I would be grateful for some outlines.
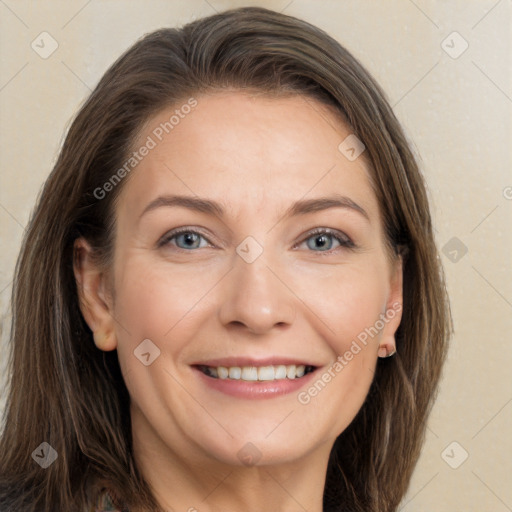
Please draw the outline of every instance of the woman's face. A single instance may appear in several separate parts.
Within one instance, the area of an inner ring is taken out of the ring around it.
[[[351,132],[330,110],[313,100],[299,96],[269,99],[232,91],[195,97],[197,104],[189,109],[178,105],[161,112],[149,122],[134,149],[149,147],[127,179],[116,207],[117,227],[112,275],[111,323],[100,326],[114,333],[120,364],[131,398],[133,431],[138,443],[155,454],[168,450],[198,461],[213,460],[235,465],[289,462],[323,449],[327,454],[337,436],[348,426],[365,400],[377,363],[379,344],[391,343],[400,319],[401,269],[389,262],[377,200],[371,187],[367,165],[351,138],[338,148]],[[181,115],[168,122],[177,109]]]

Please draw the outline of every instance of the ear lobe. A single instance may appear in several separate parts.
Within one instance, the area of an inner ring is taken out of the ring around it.
[[[87,240],[78,237],[74,244],[73,267],[81,312],[87,324],[94,334],[95,343],[99,349],[106,351],[113,350],[117,347],[112,311],[112,306],[106,292],[106,275],[93,259],[93,251]]]

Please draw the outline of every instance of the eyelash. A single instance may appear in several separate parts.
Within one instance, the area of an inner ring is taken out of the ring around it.
[[[355,249],[356,246],[352,240],[347,236],[339,231],[328,228],[316,228],[307,234],[307,236],[300,242],[294,246],[294,248],[312,238],[321,235],[327,235],[332,237],[338,241],[340,245],[339,247],[325,251],[310,251],[313,252],[317,252],[321,255],[328,255],[333,254],[336,250],[344,248],[347,249]],[[181,234],[186,233],[196,234],[202,237],[210,244],[212,243],[200,232],[186,227],[184,228],[179,228],[165,235],[157,244],[159,248],[169,244],[170,241]],[[195,249],[183,249],[179,247],[175,247],[180,251],[190,252]]]

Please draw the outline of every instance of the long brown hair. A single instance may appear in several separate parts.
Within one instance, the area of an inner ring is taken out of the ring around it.
[[[379,512],[395,511],[407,489],[423,443],[427,418],[434,400],[452,327],[442,268],[434,239],[425,183],[402,130],[379,85],[347,50],[323,31],[299,19],[262,8],[246,7],[199,19],[179,29],[170,28],[154,31],[135,43],[108,69],[73,121],[57,161],[40,194],[25,235],[14,274],[9,364],[9,387],[0,447],[0,510],[5,511],[86,511],[101,483],[108,482],[130,507],[157,510],[157,502],[135,464],[132,451],[128,393],[119,366],[116,352],[98,351],[80,311],[73,268],[73,242],[82,235],[108,266],[115,237],[114,206],[125,179],[99,200],[96,193],[127,160],[143,124],[160,109],[192,96],[227,87],[249,89],[268,94],[302,94],[334,107],[364,144],[389,245],[404,258],[404,299],[402,320],[396,334],[397,354],[379,362],[368,397],[351,425],[336,439],[329,461],[324,496],[324,510]],[[59,454],[55,462],[43,470],[30,456],[45,441]]]

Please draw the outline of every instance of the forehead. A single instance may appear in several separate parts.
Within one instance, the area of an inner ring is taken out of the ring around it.
[[[351,130],[333,109],[311,98],[297,95],[281,97],[271,97],[236,91],[226,91],[194,97],[194,108],[182,107],[193,103],[187,100],[162,110],[149,120],[143,128],[134,146],[135,150],[145,145],[151,146],[132,173],[123,194],[129,201],[131,210],[140,212],[149,201],[164,193],[180,193],[212,198],[225,204],[228,211],[240,213],[244,210],[250,213],[280,202],[286,208],[293,201],[334,192],[348,196],[373,215],[378,214],[378,207],[370,182],[369,167],[363,156],[351,161],[338,147],[351,134]]]

